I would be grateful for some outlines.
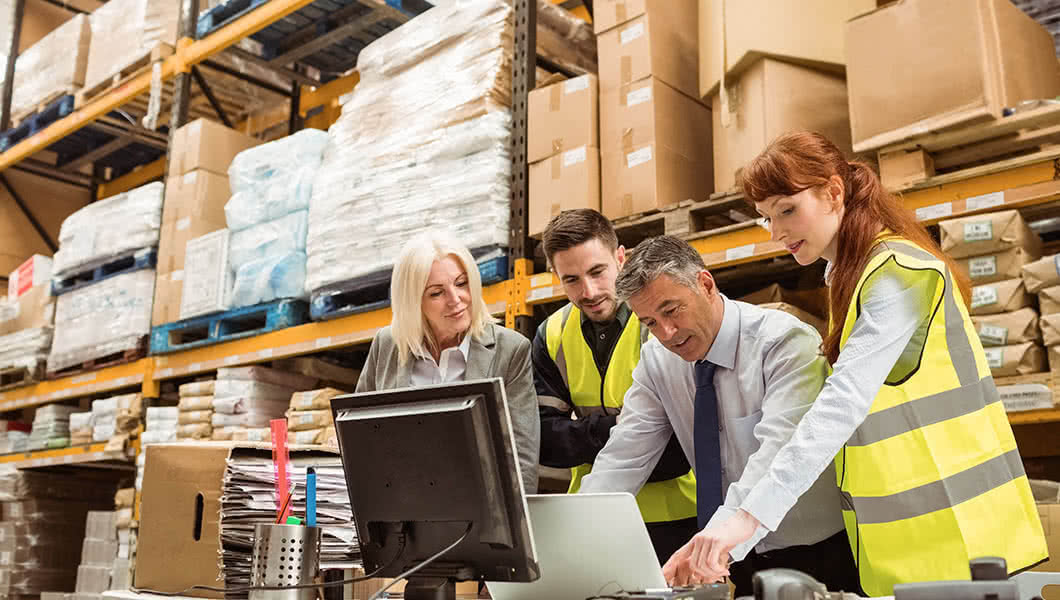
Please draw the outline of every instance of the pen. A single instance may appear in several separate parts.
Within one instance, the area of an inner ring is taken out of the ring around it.
[[[306,478],[306,526],[312,527],[316,526],[316,475],[314,467],[308,467]]]

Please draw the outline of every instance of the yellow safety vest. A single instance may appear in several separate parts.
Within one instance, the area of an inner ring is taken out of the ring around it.
[[[580,311],[569,303],[565,308],[549,316],[546,327],[546,341],[549,352],[570,392],[577,416],[583,418],[596,413],[617,414],[623,405],[624,395],[632,384],[632,372],[639,361],[641,344],[647,339],[647,329],[642,330],[636,315],[631,315],[611,355],[603,382],[590,349],[582,333]],[[696,485],[694,475],[691,469],[687,474],[671,480],[645,483],[636,499],[645,522],[664,522],[696,517]],[[577,493],[583,477],[591,472],[592,464],[583,464],[572,469],[572,480],[568,493]]]
[[[969,559],[990,556],[1005,558],[1010,573],[1022,570],[1048,558],[1042,527],[1011,429],[980,342],[946,263],[907,240],[887,235],[880,240],[856,288],[842,332],[840,350],[845,345],[861,309],[860,297],[867,280],[881,270],[902,276],[933,270],[939,274],[930,321],[912,338],[924,344],[922,350],[903,354],[877,395],[866,418],[836,458],[836,470],[843,503],[843,516],[864,591],[871,596],[892,595],[895,583],[970,579]]]

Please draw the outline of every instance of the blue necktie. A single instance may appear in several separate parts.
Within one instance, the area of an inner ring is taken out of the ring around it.
[[[697,512],[699,529],[703,529],[722,503],[722,479],[720,453],[719,421],[716,392],[713,383],[716,365],[704,360],[695,363],[695,376],[696,388],[694,412],[694,440],[697,488]]]

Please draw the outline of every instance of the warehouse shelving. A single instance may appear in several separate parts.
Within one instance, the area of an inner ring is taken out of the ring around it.
[[[0,455],[0,463],[20,469],[62,466],[84,464],[91,464],[96,467],[105,466],[111,466],[117,468],[133,468],[131,460],[135,455],[135,448],[113,449],[108,449],[106,443],[99,443],[90,445],[69,447],[51,450],[44,450],[35,452]]]
[[[0,392],[0,413],[129,388],[140,389],[146,397],[157,397],[161,382],[190,376],[228,366],[243,365],[367,344],[378,329],[390,323],[391,311],[387,308],[320,322],[315,322],[216,345],[142,359],[135,362]],[[534,82],[536,21],[534,0],[514,0],[516,15],[516,41],[513,80],[513,188],[510,275],[506,281],[486,287],[483,292],[491,313],[504,316],[506,325],[529,333],[534,306],[564,300],[562,288],[551,273],[533,273],[532,245],[526,236],[527,190],[525,148],[515,141],[526,137],[526,96]],[[1017,159],[991,164],[964,172],[931,178],[903,191],[903,200],[928,226],[948,217],[1009,208],[1025,209],[1060,200],[1060,148]],[[198,41],[186,36],[178,41],[173,54],[161,62],[162,76],[166,81],[190,73],[190,68],[248,36],[311,4],[315,0],[270,0]],[[750,221],[689,236],[689,240],[712,270],[739,267],[787,255],[781,246],[771,240],[768,232]],[[0,171],[16,166],[45,148],[97,120],[151,88],[150,74],[144,74],[82,107],[0,155]],[[114,454],[100,454],[102,445],[0,457],[0,461],[29,466],[119,460]],[[311,108],[331,105],[358,83],[356,73],[310,89],[299,89],[293,106],[300,117],[308,117]],[[122,177],[98,186],[99,196],[104,197],[164,176],[165,157]],[[1060,409],[1010,414],[1012,424],[1060,422]],[[185,11],[198,2],[184,0]]]

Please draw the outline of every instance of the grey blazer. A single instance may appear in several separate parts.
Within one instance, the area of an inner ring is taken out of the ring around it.
[[[505,384],[505,388],[525,494],[537,493],[537,470],[540,447],[540,423],[536,393],[533,383],[530,356],[531,342],[519,333],[491,323],[480,338],[471,340],[465,375],[465,379],[470,380],[501,376]],[[412,361],[403,365],[399,363],[397,348],[388,325],[380,330],[374,338],[356,388],[357,392],[384,390],[411,386]]]

